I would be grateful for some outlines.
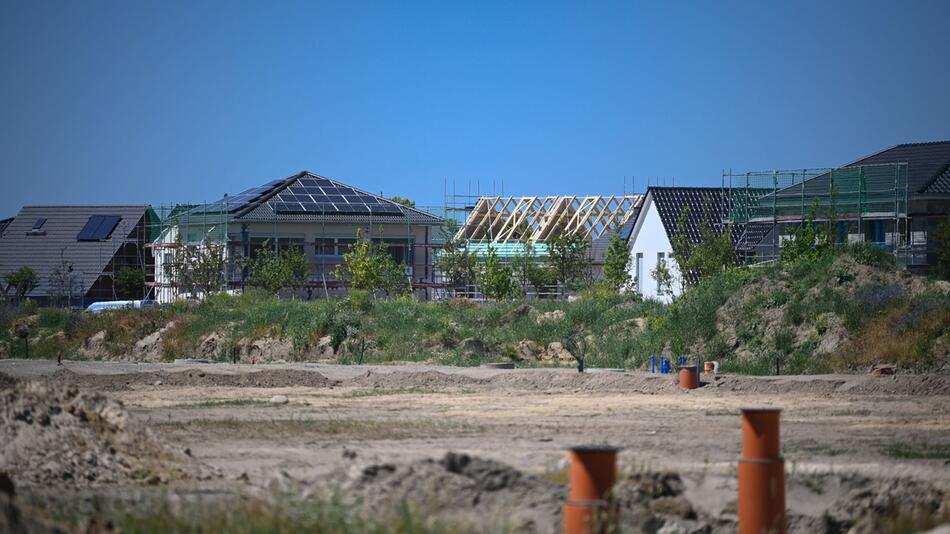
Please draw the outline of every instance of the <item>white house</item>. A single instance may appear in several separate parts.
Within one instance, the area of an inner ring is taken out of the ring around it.
[[[667,302],[682,293],[682,275],[672,255],[674,237],[684,232],[692,243],[699,243],[701,226],[707,221],[715,229],[722,229],[722,221],[728,210],[728,190],[720,188],[676,187],[652,187],[648,190],[628,240],[628,244],[631,254],[630,272],[635,287],[643,297]],[[665,263],[674,281],[667,287],[662,287],[653,274],[659,263]]]

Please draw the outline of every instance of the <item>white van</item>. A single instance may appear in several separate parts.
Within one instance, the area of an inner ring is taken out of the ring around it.
[[[156,302],[153,300],[125,300],[123,301],[103,301],[94,303],[88,306],[84,311],[91,313],[100,313],[104,311],[129,308],[130,309],[134,309],[153,308],[157,306]]]

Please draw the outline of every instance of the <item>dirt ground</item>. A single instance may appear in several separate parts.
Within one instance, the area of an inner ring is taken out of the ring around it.
[[[740,408],[773,407],[782,409],[782,447],[788,479],[788,509],[793,531],[846,531],[867,511],[917,499],[939,523],[950,511],[950,375],[878,377],[847,375],[776,377],[703,376],[703,388],[681,392],[671,376],[636,373],[579,373],[569,369],[526,369],[504,370],[403,365],[384,366],[192,364],[188,365],[72,362],[57,368],[52,362],[0,360],[0,390],[11,378],[77,386],[80,391],[107,392],[157,437],[219,474],[168,482],[162,491],[275,493],[340,487],[373,501],[434,479],[431,470],[467,477],[489,487],[450,486],[454,492],[479,491],[472,507],[463,501],[449,501],[450,515],[461,518],[486,505],[496,512],[528,499],[534,515],[512,516],[518,527],[541,532],[556,531],[565,484],[565,451],[575,445],[604,444],[620,447],[619,464],[625,480],[639,480],[643,474],[676,473],[681,488],[662,498],[685,498],[692,510],[665,509],[651,501],[650,509],[688,531],[734,530],[736,461],[741,448]],[[28,484],[20,492],[38,506],[60,506],[72,498],[79,510],[95,495],[131,494],[106,484],[73,490]],[[513,493],[495,503],[488,498],[498,483]],[[489,484],[481,473],[519,473]],[[633,529],[656,531],[662,522]],[[372,484],[388,479],[385,492]]]

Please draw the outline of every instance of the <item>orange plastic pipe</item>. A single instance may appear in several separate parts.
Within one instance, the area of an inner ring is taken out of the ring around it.
[[[780,455],[780,440],[779,423],[780,409],[742,409],[743,459],[778,459]]]
[[[786,533],[785,504],[784,462],[780,455],[779,430],[779,419],[780,411],[776,409],[742,409],[743,455],[738,464],[738,514],[740,534],[782,534]]]
[[[680,388],[685,389],[696,389],[698,386],[698,378],[696,366],[681,367],[679,376],[680,384]]]
[[[568,500],[563,509],[565,534],[590,534],[607,530],[613,518],[610,493],[616,481],[616,461],[617,449],[612,447],[590,447],[574,447],[569,451],[570,469],[570,487]]]
[[[780,460],[743,460],[738,463],[738,487],[739,497],[738,506],[739,534],[782,534],[786,533],[785,507],[784,462]]]

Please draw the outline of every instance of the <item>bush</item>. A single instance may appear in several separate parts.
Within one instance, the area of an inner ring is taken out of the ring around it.
[[[859,263],[865,265],[883,268],[896,268],[896,257],[888,250],[880,247],[873,244],[861,242],[848,245],[843,251],[851,256]]]

